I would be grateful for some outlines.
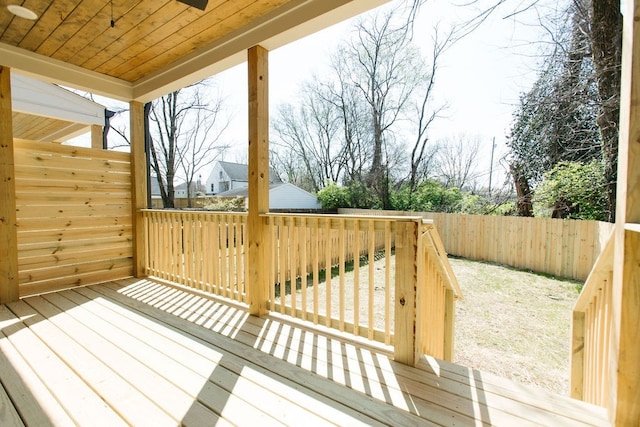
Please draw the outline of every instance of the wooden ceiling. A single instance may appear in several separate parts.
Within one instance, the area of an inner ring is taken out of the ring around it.
[[[0,0],[0,64],[49,81],[73,86],[120,99],[147,101],[176,88],[200,79],[244,60],[246,49],[257,44],[272,49],[317,30],[381,4],[384,0],[209,0],[206,10],[202,11],[174,0]],[[39,17],[34,21],[14,16],[6,8],[6,4],[20,4],[34,11]]]
[[[79,134],[86,132],[89,127],[88,125],[71,122],[52,118],[36,116],[17,112],[13,112],[13,137],[35,141],[48,141],[61,142]]]

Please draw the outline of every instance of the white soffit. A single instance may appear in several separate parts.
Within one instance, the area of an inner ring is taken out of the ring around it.
[[[12,73],[11,77],[12,107],[13,111],[88,125],[104,125],[105,107],[72,92],[50,83],[43,82],[32,78]]]

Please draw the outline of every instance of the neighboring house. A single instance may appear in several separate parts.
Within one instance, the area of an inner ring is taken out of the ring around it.
[[[316,196],[290,183],[285,183],[279,182],[270,184],[269,189],[269,209],[298,210],[310,210],[321,209],[321,205],[318,201]],[[248,208],[248,188],[238,188],[221,193],[216,195],[216,197],[223,198],[229,198],[242,197],[245,201],[245,208]]]
[[[221,161],[217,161],[212,171],[205,183],[206,195],[214,195],[235,189],[248,187],[248,165]],[[270,183],[280,183],[282,182],[274,169],[270,168]]]
[[[149,179],[150,185],[150,191],[152,198],[161,198],[161,193],[157,178],[155,175],[151,175]],[[174,186],[174,198],[187,198],[187,186],[184,182]],[[196,197],[196,193],[203,191],[202,185],[199,180],[197,182],[191,184],[191,197]]]

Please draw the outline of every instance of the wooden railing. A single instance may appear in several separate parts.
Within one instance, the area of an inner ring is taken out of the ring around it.
[[[146,273],[150,275],[241,302],[246,302],[245,276],[246,252],[243,244],[246,240],[246,226],[247,216],[243,213],[220,213],[160,210],[146,210],[141,213],[145,219],[148,247],[146,253]]]
[[[572,330],[571,383],[571,397],[602,406],[608,406],[609,400],[609,368],[611,360],[612,320],[612,287],[614,244],[613,232],[608,242],[596,262],[573,309]]]
[[[272,234],[272,259],[270,275],[273,279],[270,294],[271,310],[358,335],[387,344],[392,344],[393,293],[395,261],[393,255],[393,235],[397,218],[367,218],[348,216],[267,214],[266,218]]]
[[[455,276],[447,259],[443,244],[432,221],[424,220],[421,228],[418,245],[418,289],[422,290],[423,294],[419,299],[418,324],[423,346],[421,352],[425,354],[429,354],[449,361],[453,361],[454,338],[455,301],[463,296]]]
[[[412,364],[422,352],[451,361],[453,350],[453,305],[460,292],[438,235],[431,222],[409,217],[364,217],[345,215],[264,214],[262,218],[268,226],[271,236],[269,271],[263,272],[271,278],[268,301],[270,310],[393,346],[397,360]],[[146,274],[246,303],[246,275],[248,262],[246,226],[247,216],[241,213],[144,210],[142,214],[148,243],[145,262]]]

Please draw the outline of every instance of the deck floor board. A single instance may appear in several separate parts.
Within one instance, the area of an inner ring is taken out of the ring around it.
[[[0,370],[0,425],[121,425],[386,425],[553,425],[557,426],[608,425],[604,409],[425,356],[416,369],[392,361],[390,348],[276,314],[262,318],[249,317],[246,309],[236,303],[203,295],[158,281],[131,279],[32,297],[0,307]]]

